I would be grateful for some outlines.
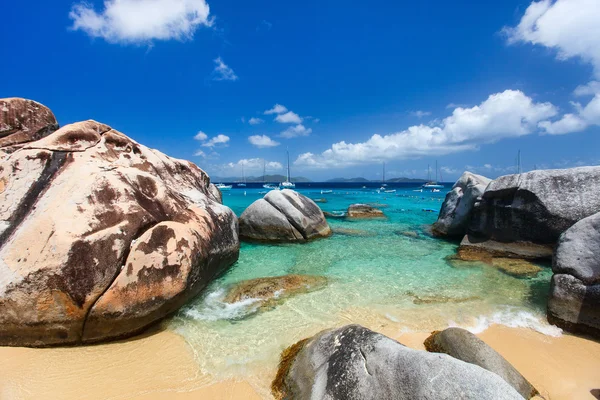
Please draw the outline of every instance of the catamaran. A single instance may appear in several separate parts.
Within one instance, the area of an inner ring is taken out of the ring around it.
[[[444,188],[444,186],[438,183],[437,180],[438,173],[438,169],[437,160],[436,163],[436,167],[435,171],[436,177],[435,181],[431,181],[431,173],[429,164],[428,166],[428,182],[422,186],[422,188],[429,189],[439,189]]]
[[[269,184],[266,183],[266,162],[264,158],[263,160],[263,188],[270,190],[276,189],[279,188],[275,185]],[[261,192],[260,192],[261,194],[263,193]]]
[[[287,155],[287,177],[285,182],[281,182],[279,186],[281,190],[282,189],[290,189],[295,188],[295,184],[290,181],[290,168],[289,155],[289,151],[286,151]]]
[[[215,185],[219,190],[223,191],[227,191],[232,189],[232,185],[226,185],[222,183],[219,183]]]

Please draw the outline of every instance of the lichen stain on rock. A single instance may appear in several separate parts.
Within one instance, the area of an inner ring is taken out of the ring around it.
[[[147,255],[157,251],[157,250],[162,249],[163,253],[166,252],[166,247],[170,239],[175,239],[176,237],[175,231],[171,228],[167,226],[161,225],[153,227],[150,239],[146,242],[141,242],[137,247],[137,249]]]
[[[169,278],[176,278],[180,273],[181,269],[180,265],[167,264],[165,258],[164,264],[161,268],[149,267],[144,267],[138,271],[137,276],[137,284],[139,284],[147,286],[151,286],[155,284],[161,285]]]
[[[139,187],[142,193],[146,196],[152,198],[156,196],[158,192],[158,188],[154,179],[146,176],[138,175],[137,180]]]

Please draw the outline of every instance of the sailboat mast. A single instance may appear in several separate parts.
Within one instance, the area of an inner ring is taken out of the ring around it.
[[[242,162],[242,179],[243,183],[246,183],[244,168],[244,164]]]
[[[439,181],[438,180],[438,163],[436,159],[435,175],[436,179],[435,177],[435,182]]]
[[[430,165],[429,163],[428,165],[428,177],[427,179],[429,183],[431,180]]]
[[[382,179],[382,183],[385,183],[385,163],[384,161],[383,166]]]
[[[289,150],[285,152],[287,152],[287,182],[290,182],[290,171],[289,154]]]
[[[263,159],[263,183],[266,183],[266,161],[267,160]]]
[[[518,174],[521,174],[521,152],[522,151],[518,150],[518,155],[517,166]]]

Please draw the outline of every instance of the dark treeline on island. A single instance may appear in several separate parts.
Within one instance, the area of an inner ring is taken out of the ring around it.
[[[285,175],[275,174],[274,175],[258,176],[259,177],[250,176],[245,178],[241,177],[214,177],[210,180],[214,182],[232,183],[241,182],[257,183],[268,182],[282,182],[286,180]],[[362,177],[348,178],[343,178],[339,177],[324,181],[322,182],[331,183],[356,183],[381,182],[381,180],[370,180]],[[401,177],[397,178],[388,179],[384,182],[391,183],[421,183],[426,182],[426,179],[412,178]],[[315,182],[305,177],[291,177],[290,181],[295,183]]]

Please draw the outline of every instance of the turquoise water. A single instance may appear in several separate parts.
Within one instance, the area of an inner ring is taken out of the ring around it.
[[[546,334],[559,334],[558,330],[545,322],[545,300],[552,271],[547,266],[534,278],[522,279],[507,275],[489,266],[479,263],[450,263],[445,259],[456,252],[457,244],[429,237],[426,229],[437,219],[437,212],[422,211],[426,209],[439,210],[446,193],[415,192],[413,188],[403,188],[392,194],[378,193],[372,189],[338,189],[330,194],[321,194],[320,187],[297,190],[312,199],[325,198],[328,202],[319,204],[324,211],[343,211],[352,203],[373,203],[385,212],[387,219],[352,221],[329,219],[334,236],[306,244],[280,245],[242,244],[239,261],[222,277],[210,285],[205,294],[180,312],[169,324],[169,328],[183,335],[194,351],[201,371],[218,379],[240,377],[256,383],[257,388],[264,390],[282,349],[325,328],[352,323],[359,323],[392,336],[411,331],[428,331],[454,325],[462,326],[477,332],[494,323],[530,327]],[[304,274],[326,276],[329,283],[324,289],[292,297],[271,310],[256,313],[256,304],[251,300],[229,305],[221,301],[228,287],[237,282],[258,277],[278,276],[287,274]],[[224,194],[224,202],[239,216],[248,205],[263,196],[262,189],[233,190]]]

